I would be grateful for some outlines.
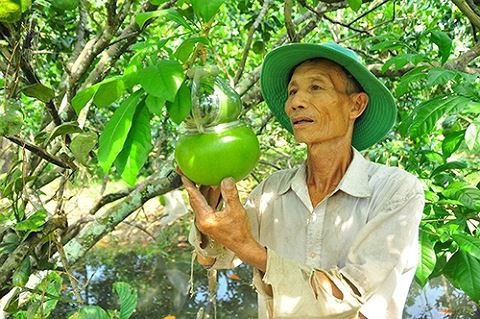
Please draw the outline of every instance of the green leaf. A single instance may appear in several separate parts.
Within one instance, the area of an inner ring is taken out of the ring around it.
[[[184,81],[177,94],[173,103],[167,103],[167,110],[171,119],[174,123],[179,124],[188,116],[190,112],[192,107],[191,98],[191,92],[189,87],[186,81]]]
[[[135,85],[139,84],[139,68],[136,64],[132,64],[126,68],[122,77],[123,82],[127,90],[131,90]]]
[[[433,271],[435,267],[436,261],[436,254],[434,248],[435,242],[431,240],[430,235],[421,229],[419,238],[420,248],[419,264],[418,264],[415,275],[415,278],[421,287],[425,285],[430,275]]]
[[[30,0],[21,0],[22,13],[25,12],[31,8],[32,1]]]
[[[99,147],[97,157],[102,170],[107,173],[117,156],[121,151],[127,138],[129,131],[131,127],[134,114],[141,97],[139,90],[131,95],[125,100],[123,102],[115,112],[110,120],[106,125],[99,139]]]
[[[457,169],[464,169],[468,167],[468,165],[466,162],[460,161],[452,161],[439,166],[434,169],[431,174],[430,177],[437,175],[437,174],[446,170]]]
[[[126,181],[129,185],[134,186],[136,181],[136,176],[145,163],[152,148],[151,138],[150,118],[150,114],[144,102],[141,102],[138,106],[133,119],[133,124],[128,134],[122,150],[119,154],[115,162],[115,166],[124,181]]]
[[[39,83],[38,83],[23,87],[22,92],[27,96],[36,98],[41,101],[46,102],[44,103],[51,101],[55,96],[55,92],[51,89]]]
[[[78,133],[83,132],[83,130],[79,127],[77,122],[75,121],[71,121],[73,122],[67,122],[60,125],[54,128],[53,130],[44,142],[47,146],[55,137],[59,136],[62,136],[67,134]]]
[[[105,107],[110,105],[123,95],[125,89],[125,85],[121,76],[110,78],[99,83],[98,82],[99,87],[94,96],[93,102],[99,107]]]
[[[7,233],[2,239],[2,241],[0,241],[0,256],[7,254],[12,253],[15,249],[20,243],[20,238],[14,233]]]
[[[457,73],[456,71],[443,69],[444,68],[434,68],[429,71],[427,80],[426,85],[426,87],[430,87],[434,85],[444,85],[448,82],[452,80],[456,77]]]
[[[452,41],[448,35],[444,32],[440,31],[432,31],[431,36],[431,40],[438,46],[439,50],[439,56],[441,56],[442,60],[442,64],[444,64],[448,59],[452,50]]]
[[[192,27],[189,24],[179,12],[174,9],[166,9],[164,10],[160,10],[147,12],[139,13],[135,18],[136,23],[138,24],[140,28],[143,28],[146,22],[151,19],[156,17],[160,20],[174,21],[175,22],[192,31]]]
[[[253,43],[252,48],[253,52],[257,54],[264,54],[265,50],[265,42],[263,41],[258,40]]]
[[[455,200],[459,198],[460,193],[459,193],[462,189],[472,187],[469,183],[462,181],[456,181],[449,184],[448,187],[443,190],[442,193],[446,198]]]
[[[480,239],[463,233],[452,234],[453,239],[457,242],[460,248],[460,249],[469,254],[480,260]]]
[[[410,116],[412,119],[407,128],[401,129],[407,131],[409,135],[415,138],[431,132],[434,128],[438,120],[445,114],[449,112],[455,111],[466,105],[470,101],[468,98],[461,96],[441,96],[422,103],[414,109]]]
[[[19,268],[16,269],[12,276],[12,284],[17,287],[24,287],[27,282],[31,273],[31,264],[30,257],[26,256],[24,260],[22,262]]]
[[[470,113],[475,114],[480,114],[480,102],[470,101],[470,102],[462,111],[462,113],[466,113],[466,114]],[[473,86],[470,87],[473,88]]]
[[[194,49],[196,43],[202,43],[208,45],[209,43],[206,37],[194,37],[186,40],[181,43],[176,50],[174,54],[175,57],[183,63],[184,63],[188,60]]]
[[[480,260],[479,260],[470,254],[466,253],[462,250],[459,250],[453,255],[444,267],[444,273],[453,285],[455,287],[462,290],[475,302],[480,302]]]
[[[119,319],[128,319],[134,311],[136,307],[137,301],[137,293],[135,289],[131,287],[128,283],[122,282],[117,282],[113,284],[113,289],[118,295],[120,299],[120,303],[121,307],[120,308]]]
[[[25,220],[20,222],[15,225],[16,230],[21,231],[39,231],[46,222],[47,221],[48,213],[46,210],[42,209],[37,211],[30,216]]]
[[[80,91],[73,97],[72,102],[72,106],[77,114],[79,114],[81,110],[93,97],[96,93],[100,85],[96,84]]]
[[[424,79],[427,75],[424,71],[429,68],[427,67],[429,66],[418,66],[404,74],[399,80],[396,87],[395,92],[396,96],[399,97],[405,94],[408,90],[411,83]]]
[[[149,94],[146,99],[145,102],[147,106],[150,113],[160,116],[162,116],[162,109],[165,104],[166,101],[164,99],[160,98],[154,96]]]
[[[396,70],[400,69],[406,65],[410,63],[411,64],[416,65],[426,59],[424,55],[418,54],[402,54],[391,58],[388,60],[386,62],[382,67],[381,71],[384,73],[392,66],[394,66],[394,70]]]
[[[445,205],[462,206],[462,207],[464,206],[461,202],[457,200],[447,199],[442,199],[436,202],[438,203],[435,204],[441,205]]]
[[[182,66],[176,61],[163,60],[158,63],[147,68],[141,71],[140,82],[145,91],[150,94],[168,101],[173,102],[178,91],[185,77]]]
[[[218,11],[221,6],[224,2],[224,0],[207,0],[209,1],[201,0],[191,0],[194,12],[196,16],[202,18],[204,22],[208,22]]]
[[[465,134],[465,142],[469,150],[472,151],[479,149],[480,149],[480,128],[478,124],[474,122],[467,127]]]
[[[459,147],[463,141],[464,139],[465,134],[465,130],[461,130],[463,131],[456,131],[446,134],[444,139],[442,142],[442,153],[445,159],[451,156]]]
[[[86,132],[77,135],[73,138],[70,144],[70,149],[74,156],[76,160],[85,166],[88,166],[88,156],[89,152],[93,150],[93,149],[97,143],[97,134],[93,132]]]
[[[107,312],[100,307],[98,306],[93,306],[89,305],[91,306],[86,306],[82,307],[79,311],[70,316],[69,319],[110,319],[110,318]]]
[[[355,12],[359,10],[362,4],[362,0],[347,0],[348,6],[354,10]]]
[[[458,200],[467,208],[474,211],[480,211],[480,190],[474,187],[467,187],[469,188],[464,188],[461,190],[459,192]]]
[[[371,50],[374,51],[378,50],[382,52],[387,50],[389,49],[396,50],[400,49],[404,47],[404,44],[397,40],[386,40],[376,44],[371,47]]]
[[[40,296],[42,300],[43,313],[46,319],[55,308],[60,298],[60,294],[63,280],[59,273],[53,271],[48,274],[47,279],[42,281],[38,287],[39,290],[47,292],[49,295],[58,297],[59,298]]]
[[[169,0],[150,0],[150,2],[154,5],[160,5],[168,1]]]
[[[429,202],[436,202],[438,201],[440,197],[438,196],[436,192],[430,191],[425,191],[425,200]]]

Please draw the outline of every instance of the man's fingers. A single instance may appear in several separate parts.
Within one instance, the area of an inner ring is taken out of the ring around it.
[[[236,186],[235,181],[232,177],[228,177],[224,179],[223,179],[221,183],[221,192],[225,202],[226,207],[235,207],[241,204]]]
[[[184,186],[188,194],[189,198],[190,204],[195,213],[200,215],[204,215],[211,212],[212,208],[208,204],[205,198],[195,186],[189,179],[182,175],[181,174],[181,179]]]

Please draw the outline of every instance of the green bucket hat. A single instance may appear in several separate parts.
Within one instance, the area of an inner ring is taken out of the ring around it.
[[[396,107],[392,94],[378,78],[369,71],[354,52],[333,42],[328,42],[324,44],[313,44],[297,43],[285,45],[277,48],[267,54],[263,63],[260,77],[262,94],[266,103],[282,126],[292,133],[293,131],[290,120],[284,109],[287,96],[287,88],[290,74],[295,67],[304,61],[314,58],[323,58],[333,61],[345,68],[358,82],[369,96],[369,102],[365,111],[355,122],[352,144],[357,150],[363,150],[374,144],[383,138],[393,126],[396,116]]]

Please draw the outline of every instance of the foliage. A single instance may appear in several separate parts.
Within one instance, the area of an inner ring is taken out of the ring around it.
[[[252,127],[260,139],[262,156],[259,163],[247,180],[250,188],[276,170],[294,166],[304,159],[305,151],[272,117],[262,100],[258,84],[259,68],[265,53],[288,41],[319,42],[334,40],[356,51],[394,93],[398,107],[397,125],[383,141],[363,153],[373,161],[403,168],[421,179],[425,187],[426,205],[420,231],[421,254],[415,280],[422,285],[443,274],[475,302],[480,303],[480,233],[480,178],[478,153],[480,149],[480,101],[477,57],[480,52],[477,35],[480,8],[472,2],[457,6],[449,1],[319,1],[242,0],[238,1],[155,0],[91,1],[24,1],[0,1],[0,85],[0,154],[0,298],[13,289],[8,309],[20,318],[43,312],[43,316],[51,312],[57,302],[62,280],[57,271],[69,271],[70,264],[77,261],[74,244],[62,252],[63,244],[72,243],[79,233],[85,235],[78,246],[89,248],[107,232],[115,228],[113,216],[121,211],[133,212],[126,194],[140,198],[142,202],[180,186],[172,171],[172,156],[177,137],[184,132],[182,124],[192,105],[181,102],[189,99],[189,70],[194,66],[207,64],[219,66],[221,77],[228,79],[242,97],[243,107],[242,120]],[[125,190],[111,196],[101,196],[92,214],[113,201],[116,209],[102,211],[96,221],[106,226],[99,234],[94,222],[67,224],[70,218],[64,211],[64,189],[88,187],[92,182],[121,179],[126,182]],[[114,287],[124,301],[117,315],[127,317],[134,306],[134,292],[121,283]],[[112,314],[91,306],[77,311],[76,317],[89,312]],[[18,304],[18,294],[34,288],[26,304]],[[58,184],[56,194],[44,194],[51,181]],[[160,191],[151,193],[152,183],[161,183]],[[28,278],[40,279],[32,288],[26,283]],[[73,300],[77,310],[81,305],[78,300]]]
[[[137,295],[136,290],[131,287],[128,283],[122,282],[115,282],[113,285],[113,289],[118,295],[120,302],[120,307],[119,311],[105,311],[102,307],[94,305],[83,306],[83,307],[69,317],[69,319],[90,319],[94,318],[103,319],[127,319],[131,316],[135,309],[137,302]]]

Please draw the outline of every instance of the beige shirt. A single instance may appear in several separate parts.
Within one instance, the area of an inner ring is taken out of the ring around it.
[[[306,167],[304,163],[297,168],[278,171],[259,184],[251,193],[245,205],[251,221],[253,234],[259,242],[267,248],[267,269],[264,277],[255,269],[253,282],[259,297],[259,318],[355,318],[359,312],[370,319],[400,319],[410,285],[414,276],[418,259],[418,227],[421,219],[424,203],[423,186],[417,178],[401,169],[377,164],[366,160],[355,149],[353,159],[337,188],[316,206],[312,207],[306,183]],[[199,248],[199,231],[193,226],[189,239],[201,255],[216,257],[215,268],[230,268],[242,263],[230,251],[212,242],[204,249]],[[337,299],[316,283],[315,271],[320,271],[327,275],[343,293],[343,300]],[[345,278],[357,288],[361,295],[356,295]],[[273,296],[269,295],[266,284],[272,286]]]

